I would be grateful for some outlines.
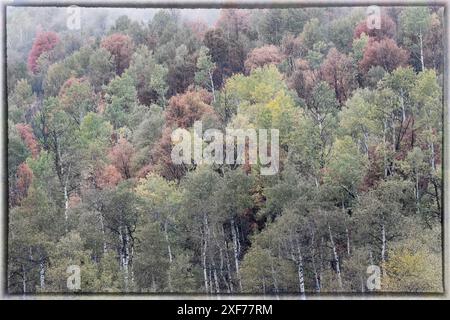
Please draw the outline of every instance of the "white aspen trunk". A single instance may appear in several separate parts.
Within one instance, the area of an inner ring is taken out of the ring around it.
[[[351,253],[350,243],[350,240],[349,231],[347,227],[346,226],[346,231],[347,247],[347,253],[349,257]]]
[[[220,293],[220,289],[218,277],[217,272],[214,261],[213,264],[213,275],[215,287],[215,291],[216,293]]]
[[[123,260],[125,283],[125,291],[128,291],[129,289],[129,257],[128,240],[128,236],[129,235],[125,234],[124,243],[123,242],[124,250],[124,262]]]
[[[401,89],[400,98],[400,102],[402,110],[402,124],[405,121],[406,117],[406,115],[404,103],[404,98],[403,89]]]
[[[151,289],[152,288],[151,290],[154,292],[158,291],[157,290],[157,288],[155,278],[153,274],[151,276],[152,281],[152,285]]]
[[[419,186],[419,174],[417,170],[416,172],[416,178],[415,176],[416,184],[415,188],[416,190],[415,197],[416,199],[417,213],[420,214],[420,208],[419,201],[420,197]]]
[[[165,220],[164,225],[164,230],[165,238],[167,245],[168,254],[169,260],[169,264],[172,265],[173,259],[168,233],[168,222],[169,221]],[[172,285],[172,279],[170,271],[168,274],[168,283],[169,291],[172,292],[173,292]]]
[[[119,227],[119,235],[120,247],[119,251],[120,261],[120,269],[122,270],[124,279],[124,283],[125,291],[128,291],[129,285],[129,271],[128,264],[129,260],[128,255],[127,241],[125,236],[122,231],[122,227]]]
[[[133,245],[131,246],[129,262],[130,267],[131,283],[131,288],[134,289],[135,278],[134,273],[133,256],[134,258],[134,249]]]
[[[24,294],[27,293],[26,277],[26,273],[24,265],[22,263],[22,289]]]
[[[302,296],[304,293],[304,283],[303,268],[303,264],[301,254],[300,254],[298,245],[297,244],[297,248],[294,248],[293,240],[292,239],[292,235],[290,235],[288,240],[290,248],[291,258],[293,262],[297,265],[297,275],[298,277],[299,291]],[[297,257],[296,255],[297,252]]]
[[[431,152],[431,160],[432,170],[435,171],[436,171],[435,156],[435,149],[434,144],[432,141],[430,146]]]
[[[210,294],[213,294],[214,292],[212,277],[212,274],[211,265],[208,272],[209,285],[210,289]]]
[[[239,256],[241,253],[240,235],[240,231],[238,226],[239,225],[235,224],[236,233],[237,245],[237,250]]]
[[[232,278],[231,266],[229,257],[228,250],[226,250],[225,253],[226,262],[228,274],[229,285],[231,293],[235,292],[234,291],[233,279]]]
[[[388,173],[387,158],[386,153],[387,149],[386,145],[386,135],[387,127],[386,120],[384,120],[383,123],[383,140],[384,148],[383,153],[384,161],[384,177],[386,178]]]
[[[386,237],[385,226],[383,222],[382,227],[382,231],[381,229],[382,235],[382,242],[381,259],[381,260],[383,266],[386,260]]]
[[[300,246],[297,240],[296,242],[297,249],[298,263],[298,269],[299,283],[300,293],[303,297],[305,294],[304,273],[303,257],[302,256]]]
[[[166,220],[164,224],[164,228],[165,238],[167,243],[167,247],[169,259],[170,264],[171,263],[173,262],[173,258],[170,243],[168,233],[168,221]]]
[[[234,218],[232,218],[231,221],[231,228],[233,243],[233,249],[235,262],[236,272],[237,277],[239,285],[240,290],[242,293],[242,284],[241,280],[239,267],[238,252],[238,243],[236,231],[235,226]]]
[[[58,139],[56,139],[56,151],[58,155],[59,161],[58,163],[59,169],[61,175],[60,180],[61,184],[63,184],[63,190],[65,205],[64,213],[65,221],[65,231],[67,234],[68,230],[68,208],[69,204],[68,197],[67,185],[68,181],[68,177],[70,173],[70,165],[69,167],[69,171],[64,182],[62,180],[64,176],[64,168],[61,162],[62,162],[62,158],[60,144]]]
[[[64,212],[65,222],[65,231],[67,234],[68,230],[68,217],[69,203],[69,199],[67,187],[69,177],[70,173],[71,166],[69,164],[69,166],[66,178],[64,184],[64,192],[65,208]]]
[[[225,259],[227,268],[229,283],[230,288],[231,292],[231,294],[234,290],[232,275],[231,270],[231,265],[229,256],[228,251],[228,246],[226,241],[224,240],[225,248]],[[222,234],[224,238],[225,239],[225,233],[223,225],[222,226]]]
[[[320,285],[319,275],[318,274],[315,259],[315,236],[314,231],[311,227],[311,244],[312,250],[311,255],[313,271],[314,275],[315,285],[316,292],[320,293],[321,290]]]
[[[40,264],[40,289],[45,289],[45,266],[44,261],[41,261]]]
[[[208,71],[209,75],[211,88],[213,96],[213,100],[215,104],[216,101],[215,91],[213,79],[211,71]]]
[[[365,153],[368,158],[369,154],[368,141],[368,133],[364,130],[363,136],[364,134],[364,139],[363,141],[364,145]]]
[[[424,66],[424,61],[423,44],[423,37],[422,32],[419,33],[420,49],[420,55],[421,67],[421,71],[424,71],[425,67]]]
[[[431,162],[432,170],[435,171],[436,171],[435,156],[435,149],[434,142],[430,140],[429,145],[431,153]],[[430,131],[431,134],[433,131],[431,126],[428,126],[428,130]]]
[[[395,124],[393,118],[392,120],[392,149],[395,153],[396,149],[396,145],[395,147],[396,142],[395,135]]]
[[[396,142],[395,135],[395,124],[393,119],[392,122],[392,150],[395,155],[396,149],[396,145],[395,147]],[[394,174],[395,170],[395,163],[393,158],[392,163],[391,173]]]
[[[227,293],[231,293],[229,284],[224,274],[224,265],[223,250],[219,243],[215,230],[215,228],[213,228],[212,231],[214,240],[219,251],[220,265],[219,264],[220,275],[227,288]]]
[[[225,250],[225,256],[227,269],[229,282],[230,290],[232,294],[234,291],[233,281],[232,277],[231,266],[230,260],[228,252],[228,250]]]
[[[120,245],[119,250],[119,261],[120,261],[119,265],[121,272],[123,269],[123,263],[124,259],[123,248],[123,241],[121,227],[119,227],[119,241]]]
[[[100,212],[99,211],[100,217],[100,221],[102,237],[103,245],[103,253],[106,254],[107,250],[106,242],[105,229],[103,217],[103,214]]]
[[[339,259],[332,234],[330,225],[328,225],[330,240],[332,247],[333,255],[335,263],[337,277],[338,279],[338,284],[340,289],[341,289],[342,291],[343,287],[340,268]]]
[[[65,223],[65,231],[67,234],[68,230],[68,216],[69,202],[67,189],[67,185],[64,185],[64,195],[65,207],[64,211]]]
[[[209,292],[208,277],[206,262],[207,243],[206,236],[206,227],[204,224],[202,234],[202,263],[204,279],[205,292],[207,293]],[[206,219],[206,215],[204,215],[204,222]]]

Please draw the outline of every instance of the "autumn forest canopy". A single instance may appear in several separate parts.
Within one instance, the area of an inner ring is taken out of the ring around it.
[[[368,21],[365,8],[205,9],[189,15],[185,9],[81,9],[81,28],[68,28],[66,8],[7,7],[8,190],[8,252],[7,281],[9,293],[90,292],[303,294],[326,292],[442,292],[442,168],[444,34],[443,7],[382,7],[375,29]],[[180,127],[192,133],[195,121],[202,121],[203,130],[212,128],[224,131],[228,128],[279,129],[279,173],[262,176],[260,164],[173,164],[171,132]],[[68,286],[68,266],[80,267],[80,287],[75,289]],[[379,270],[380,286],[371,287],[368,270]]]

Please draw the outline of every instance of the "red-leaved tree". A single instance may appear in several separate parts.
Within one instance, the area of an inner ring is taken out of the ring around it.
[[[153,147],[150,154],[152,163],[151,170],[157,173],[166,179],[171,180],[179,180],[186,174],[187,170],[186,165],[184,164],[177,165],[172,162],[171,153],[173,146],[171,138],[172,130],[169,128],[164,128],[162,136],[160,139]]]
[[[278,64],[284,60],[284,56],[276,46],[272,45],[268,45],[258,48],[256,48],[249,53],[246,60],[244,64],[247,72],[249,72],[254,69],[265,65],[272,64]]]
[[[372,27],[374,28],[369,28],[368,23],[366,19],[362,21],[355,27],[354,32],[354,37],[355,39],[360,37],[363,32],[368,36],[377,38],[377,40],[388,37],[389,38],[393,38],[396,34],[397,27],[395,23],[389,16],[385,14],[381,14],[380,21],[380,28]]]
[[[21,138],[22,139],[34,158],[36,158],[39,154],[40,148],[39,150],[39,145],[31,127],[29,124],[18,123],[17,125],[16,123],[16,128]]]
[[[16,185],[16,191],[15,202],[18,203],[28,195],[28,190],[31,185],[33,177],[33,172],[25,162],[21,163],[17,169],[17,171],[16,178],[17,176]]]
[[[404,66],[407,64],[409,57],[409,53],[405,49],[399,48],[393,39],[385,38],[380,41],[370,40],[365,49],[363,58],[360,62],[360,68],[363,72],[367,72],[372,66],[382,66],[385,70],[390,72],[400,66]]]
[[[132,40],[129,36],[117,33],[115,33],[103,39],[101,43],[101,46],[110,52],[114,60],[116,74],[121,75],[124,70],[129,66],[133,52],[134,45]]]
[[[128,179],[132,177],[131,170],[131,160],[135,152],[133,145],[124,138],[120,138],[116,145],[113,147],[109,153],[109,158],[112,164],[125,179]]]
[[[346,55],[339,52],[336,48],[331,48],[321,67],[321,71],[323,78],[335,92],[336,98],[341,105],[344,103],[349,96],[351,92],[355,87],[355,70],[353,60]]]
[[[28,70],[34,74],[38,73],[38,66],[37,62],[42,53],[52,50],[56,45],[59,41],[58,35],[54,32],[48,31],[50,32],[40,32],[37,34],[32,46],[32,48],[28,56]]]
[[[187,128],[192,126],[196,120],[200,120],[204,114],[213,114],[214,112],[210,104],[212,100],[211,94],[204,89],[196,90],[190,89],[184,93],[174,96],[169,100],[169,104],[165,112],[166,124],[169,127],[173,126],[183,128]]]
[[[100,170],[96,171],[95,177],[96,185],[101,188],[112,187],[116,186],[119,182],[123,180],[123,178],[121,174],[117,168],[113,165],[110,164]]]

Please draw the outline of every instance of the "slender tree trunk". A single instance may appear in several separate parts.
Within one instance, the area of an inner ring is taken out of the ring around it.
[[[204,224],[202,234],[202,263],[204,279],[205,292],[207,293],[209,292],[208,277],[207,266],[206,262],[207,260],[206,256],[207,250],[207,241],[206,236],[207,238],[206,229],[206,220],[207,222],[206,214],[204,214]]]
[[[233,217],[231,220],[231,228],[233,243],[234,254],[236,273],[239,285],[240,290],[242,293],[242,286],[240,274],[239,264],[238,255],[239,255],[238,250],[238,244],[237,233],[235,227],[235,222]]]
[[[68,170],[64,184],[64,192],[65,208],[64,212],[65,220],[65,231],[67,234],[68,230],[68,217],[69,203],[69,199],[67,187],[70,173],[71,167],[69,163],[69,167]]]
[[[423,37],[422,32],[419,33],[420,49],[420,55],[421,67],[421,71],[424,71],[425,69],[424,65],[424,61],[423,44]]]
[[[220,293],[220,289],[218,277],[217,272],[216,266],[213,258],[211,258],[211,262],[213,269],[213,274],[215,289],[215,293]]]
[[[103,247],[103,252],[105,255],[107,251],[106,240],[105,229],[103,216],[102,212],[99,212],[100,216],[100,221],[102,237]]]
[[[168,223],[167,218],[164,223],[164,230],[165,238],[167,245],[168,254],[169,260],[169,264],[172,265],[173,260],[171,248],[168,233]],[[172,285],[171,273],[169,271],[168,273],[168,283],[169,291],[172,292],[173,292]]]
[[[311,256],[313,271],[314,275],[315,285],[316,292],[320,293],[321,289],[320,281],[319,276],[316,265],[315,258],[315,234],[313,228],[311,228],[311,251]]]
[[[298,271],[299,283],[300,293],[303,297],[305,294],[305,289],[304,276],[304,272],[303,257],[302,255],[300,246],[297,239],[296,240],[297,253],[298,261]]]
[[[345,232],[346,231],[347,247],[347,255],[350,256],[351,252],[350,244],[350,240],[349,231],[347,227],[346,228]]]
[[[414,171],[416,171],[415,174],[416,185],[415,186],[416,191],[415,194],[416,201],[417,213],[420,214],[420,199],[419,182],[419,174],[417,170]]]
[[[222,234],[224,239],[225,249],[225,258],[227,269],[228,276],[231,293],[233,293],[234,292],[233,279],[232,280],[231,265],[230,260],[228,252],[228,245],[225,239],[225,233],[223,225],[222,226]]]
[[[27,282],[26,273],[25,267],[22,263],[22,289],[24,294],[28,293],[27,292],[27,287],[26,280]]]
[[[386,178],[388,174],[387,155],[386,154],[387,150],[386,135],[387,127],[386,120],[384,120],[383,123],[383,143],[384,147],[383,154],[384,176]]]
[[[216,98],[214,84],[212,75],[211,71],[208,71],[209,75],[211,88],[213,96],[213,100],[215,104],[216,101]]]
[[[123,230],[122,226],[120,226],[119,229],[120,248],[119,253],[120,251],[120,256],[121,264],[120,264],[122,272],[123,272],[124,282],[125,291],[127,292],[129,288],[129,262],[130,256],[129,258],[128,239],[128,235]]]
[[[330,240],[332,247],[333,254],[335,265],[338,283],[340,289],[342,290],[343,288],[340,266],[339,259],[334,241],[330,225],[328,225]]]
[[[381,260],[383,266],[386,260],[386,237],[385,226],[383,222],[381,231],[382,235],[382,242],[381,259]]]
[[[402,110],[402,123],[404,123],[406,116],[404,101],[404,98],[403,89],[401,89],[400,98],[400,102]]]
[[[43,260],[41,260],[40,263],[40,288],[41,290],[45,289],[45,264]]]
[[[69,201],[67,189],[67,185],[64,185],[64,195],[65,207],[64,211],[65,223],[65,231],[67,234],[68,230],[68,217]]]
[[[230,288],[230,286],[226,277],[225,278],[224,269],[224,265],[223,248],[221,247],[216,234],[215,229],[214,227],[213,230],[213,237],[217,247],[219,251],[220,264],[219,267],[220,272],[220,276],[222,279],[227,288],[227,293],[231,293]]]

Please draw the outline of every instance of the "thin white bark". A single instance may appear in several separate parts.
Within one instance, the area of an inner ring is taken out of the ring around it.
[[[424,61],[423,44],[423,36],[421,31],[419,34],[420,50],[420,55],[421,67],[421,71],[424,71],[425,67],[424,66]]]
[[[382,237],[382,243],[381,258],[382,264],[383,266],[386,260],[386,237],[385,226],[383,222],[382,227],[382,231],[381,229]]]
[[[173,259],[170,243],[168,233],[168,222],[169,221],[165,220],[164,225],[164,230],[165,238],[167,245],[168,254],[169,260],[169,264],[172,265]],[[170,271],[168,274],[168,283],[169,291],[172,292],[173,292],[172,285],[172,279]]]
[[[204,224],[202,234],[202,263],[204,279],[205,292],[207,293],[209,292],[208,277],[206,261],[207,244],[206,225],[207,220],[206,215],[205,213],[204,216]]]
[[[332,247],[333,254],[335,265],[338,283],[340,289],[342,290],[343,288],[340,266],[339,259],[335,244],[332,233],[330,225],[328,225],[330,240]]]
[[[24,265],[22,263],[22,288],[24,295],[27,291],[26,276],[26,273]]]
[[[314,230],[315,229],[311,228],[311,246],[312,250],[311,255],[313,269],[314,275],[316,292],[320,292],[321,290],[320,282],[319,277],[317,270],[315,259],[315,235]]]
[[[238,246],[237,231],[236,233],[234,218],[232,218],[231,221],[231,228],[233,243],[233,248],[235,263],[236,273],[239,285],[239,287],[242,293],[242,284],[240,274],[239,264],[238,255]]]
[[[44,261],[41,261],[40,264],[40,287],[41,289],[45,289],[45,265]]]

